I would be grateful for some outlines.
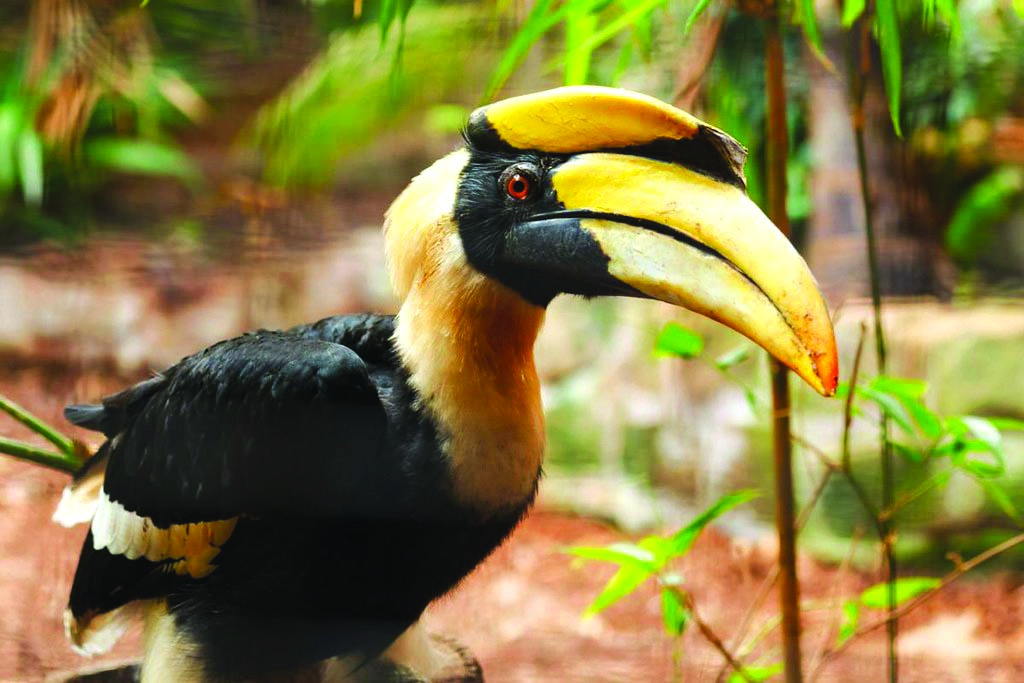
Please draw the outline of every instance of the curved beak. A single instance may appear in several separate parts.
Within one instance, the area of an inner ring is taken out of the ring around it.
[[[682,165],[628,154],[596,152],[574,155],[550,173],[560,209],[532,217],[512,235],[504,258],[519,265],[558,274],[564,280],[587,281],[605,293],[637,294],[681,306],[723,323],[750,338],[826,397],[836,389],[838,366],[834,334],[827,308],[809,268],[787,239],[736,184],[698,173]]]

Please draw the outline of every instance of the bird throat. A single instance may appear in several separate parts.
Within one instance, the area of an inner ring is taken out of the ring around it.
[[[410,374],[410,382],[419,393],[425,410],[437,421],[445,455],[449,461],[453,491],[459,502],[483,514],[499,514],[522,506],[532,499],[539,476],[545,441],[540,389],[532,349],[544,317],[544,309],[529,303],[513,291],[473,270],[463,259],[441,259],[448,262],[422,273],[406,298],[397,318],[396,344]]]

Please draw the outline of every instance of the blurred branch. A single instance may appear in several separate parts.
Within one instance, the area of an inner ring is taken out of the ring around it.
[[[899,607],[889,612],[885,618],[870,623],[857,629],[853,636],[840,645],[829,648],[822,655],[814,675],[831,659],[849,646],[852,642],[865,635],[881,628],[907,615],[932,598],[962,576],[987,561],[1019,545],[1024,544],[1024,533],[1021,533],[981,553],[970,560],[960,563],[950,572],[945,575],[937,587],[922,594]]]
[[[886,375],[886,348],[883,328],[878,251],[865,142],[865,114],[864,105],[867,80],[871,73],[870,20],[875,9],[874,4],[869,2],[867,9],[855,22],[851,36],[848,65],[850,78],[852,116],[851,120],[854,136],[867,243],[867,256],[870,274],[872,303],[874,311],[874,331],[878,374]],[[897,569],[894,551],[895,531],[891,520],[875,515],[879,530],[888,600],[887,642],[889,665],[888,682],[896,683],[898,676],[898,660],[897,647],[898,623],[893,617],[896,607],[895,580]],[[882,509],[892,509],[894,501],[894,466],[888,413],[883,411],[880,434]],[[898,113],[893,107],[893,121],[898,127]],[[894,85],[887,80],[887,87]]]
[[[80,468],[82,463],[79,459],[58,453],[41,449],[26,443],[0,437],[0,453],[4,454],[73,475]]]
[[[790,432],[791,402],[787,369],[774,359],[771,363],[773,415],[773,452],[776,492],[776,524],[779,541],[779,559],[781,583],[780,596],[786,683],[800,683],[802,679],[800,639],[799,582],[796,564],[793,475],[792,470],[792,442]],[[786,202],[788,145],[787,110],[784,71],[784,54],[780,15],[773,6],[764,22],[766,38],[765,47],[766,92],[768,103],[767,129],[768,215],[784,235],[789,236],[789,224]]]
[[[0,395],[0,409],[8,414],[13,418],[55,445],[64,455],[71,456],[75,454],[75,446],[73,440],[67,437],[51,426],[16,403]]]

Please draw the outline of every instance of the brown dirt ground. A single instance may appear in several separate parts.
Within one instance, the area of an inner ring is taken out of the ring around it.
[[[508,542],[452,595],[433,607],[429,619],[434,629],[455,636],[469,646],[482,662],[489,683],[522,683],[538,681],[636,683],[672,680],[672,645],[660,629],[658,595],[649,587],[590,621],[580,620],[581,612],[611,574],[608,567],[591,564],[577,566],[559,550],[570,544],[604,544],[622,539],[618,532],[594,522],[537,510]],[[131,632],[111,654],[86,662],[71,652],[63,638],[61,616],[85,528],[65,530],[49,520],[66,477],[31,465],[0,458],[0,681],[39,681],[76,668],[96,667],[133,658],[139,652],[139,633]],[[901,632],[901,680],[905,682],[980,681],[994,683],[1024,681],[1024,592],[1018,575],[1000,574],[967,578],[905,620]],[[734,633],[775,558],[770,540],[757,544],[736,542],[713,530],[705,534],[679,568],[703,618],[727,641]],[[58,370],[7,366],[0,374],[0,391],[58,425],[61,406],[69,400],[100,395],[123,385],[127,378],[95,377],[80,379]],[[882,681],[885,673],[884,639],[879,633],[860,640],[820,671],[820,681]],[[800,557],[803,599],[829,606],[840,596],[850,595],[872,583],[872,578]],[[684,681],[713,681],[721,665],[721,658],[692,629],[683,640]],[[804,624],[805,657],[809,668],[833,631],[835,609],[807,613]],[[773,632],[753,658],[763,663],[778,660],[778,643]],[[25,438],[25,431],[0,417],[0,435]],[[774,597],[757,612],[756,623],[761,625],[775,613]]]

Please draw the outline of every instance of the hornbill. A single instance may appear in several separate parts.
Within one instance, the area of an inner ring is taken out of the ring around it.
[[[347,314],[282,331],[258,331],[213,345],[97,405],[70,406],[65,414],[72,423],[104,433],[106,440],[68,488],[55,517],[64,523],[91,520],[71,590],[65,625],[74,647],[85,652],[103,651],[121,634],[130,612],[145,613],[143,680],[246,680],[302,670],[318,679],[342,678],[369,660],[392,661],[430,677],[442,664],[416,624],[427,605],[451,590],[509,536],[532,504],[541,474],[545,427],[532,349],[548,304],[559,294],[642,297],[670,302],[722,322],[754,340],[825,396],[836,389],[837,355],[828,311],[805,262],[745,193],[744,148],[720,130],[651,97],[614,88],[568,87],[499,101],[472,112],[464,133],[465,145],[421,172],[391,205],[383,225],[389,270],[401,306],[397,316]]]

